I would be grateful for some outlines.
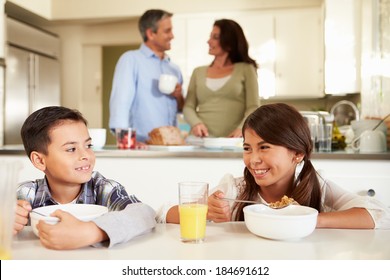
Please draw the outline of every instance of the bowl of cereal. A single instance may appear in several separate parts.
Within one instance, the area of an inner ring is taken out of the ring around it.
[[[254,234],[264,238],[277,240],[296,239],[305,237],[311,234],[314,230],[316,226],[318,213],[316,209],[310,207],[293,204],[281,209],[274,209],[262,204],[257,204],[244,207],[244,220],[248,230]]]
[[[39,232],[36,226],[40,220],[53,225],[59,223],[59,218],[50,215],[57,210],[61,210],[69,213],[78,219],[85,222],[90,221],[108,212],[108,208],[104,206],[92,204],[61,204],[55,205],[45,206],[33,209],[30,214],[31,225],[34,233],[39,237]]]

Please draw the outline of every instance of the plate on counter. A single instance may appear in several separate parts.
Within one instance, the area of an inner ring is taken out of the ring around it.
[[[169,145],[171,146],[165,145],[148,145],[149,149],[149,150],[154,151],[191,151],[198,147],[197,146],[189,145]]]
[[[217,138],[204,138],[203,141],[203,146],[208,149],[242,149],[243,143],[243,138],[227,138],[219,137]]]

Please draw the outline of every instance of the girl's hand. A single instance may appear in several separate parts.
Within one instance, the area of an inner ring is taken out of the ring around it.
[[[208,137],[209,135],[207,127],[202,123],[196,124],[198,125],[193,126],[191,130],[192,134],[198,137]]]
[[[231,212],[230,207],[228,202],[220,199],[224,197],[224,193],[220,191],[216,191],[216,192],[209,196],[208,199],[208,212],[207,219],[216,222],[227,222],[231,220]]]

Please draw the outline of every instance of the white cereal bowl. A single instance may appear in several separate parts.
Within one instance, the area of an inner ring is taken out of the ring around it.
[[[41,207],[33,209],[33,212],[30,212],[31,225],[34,233],[39,237],[39,232],[36,227],[39,221],[42,220],[49,224],[55,225],[60,220],[56,217],[49,216],[58,209],[62,210],[71,214],[81,221],[90,221],[108,212],[108,208],[104,206],[92,204],[62,204],[60,205],[54,205]]]
[[[317,221],[318,211],[314,208],[298,205],[293,205],[280,209],[273,209],[261,204],[254,205],[250,205],[243,208],[245,223],[249,231],[256,235],[270,239],[282,240],[303,238],[311,234],[315,229]]]

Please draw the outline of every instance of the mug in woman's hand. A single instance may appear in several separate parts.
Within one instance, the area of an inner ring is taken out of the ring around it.
[[[359,150],[360,153],[375,153],[386,152],[387,147],[386,144],[386,137],[382,131],[374,130],[366,130],[357,138],[351,143],[353,149],[355,150]]]

